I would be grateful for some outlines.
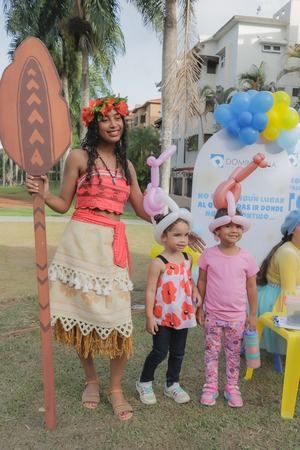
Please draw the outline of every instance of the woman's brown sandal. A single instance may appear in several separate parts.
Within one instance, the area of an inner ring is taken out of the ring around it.
[[[100,400],[99,388],[99,380],[90,380],[85,382],[85,387],[82,396],[82,405],[88,409],[96,409],[97,405],[99,404]],[[90,385],[97,385],[98,387],[98,388],[97,392],[88,392],[88,391],[87,387]]]
[[[108,391],[108,399],[110,403],[112,406],[114,414],[118,419],[122,421],[126,421],[132,418],[133,413],[133,409],[132,407],[125,399],[119,403],[113,401],[112,398],[112,394],[117,393],[122,393],[122,389],[117,389],[113,390]],[[124,413],[127,413],[127,416],[124,415]]]

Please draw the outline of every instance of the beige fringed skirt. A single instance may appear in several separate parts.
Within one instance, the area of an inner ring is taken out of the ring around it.
[[[125,354],[128,358],[132,353],[132,327],[130,291],[132,287],[127,268],[122,268],[114,264],[112,246],[114,235],[113,228],[90,223],[71,220],[64,232],[49,270],[51,315],[55,338],[66,345],[74,346],[79,355],[85,357],[98,354],[112,358],[119,357]]]

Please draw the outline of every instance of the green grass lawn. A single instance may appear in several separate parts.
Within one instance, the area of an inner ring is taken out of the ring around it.
[[[199,391],[203,381],[203,337],[200,328],[192,329],[189,334],[187,349],[182,371],[182,385],[191,395],[191,403],[179,406],[162,394],[166,364],[162,363],[156,374],[155,389],[158,400],[157,405],[147,407],[139,402],[135,392],[135,381],[139,374],[145,357],[151,346],[151,338],[145,331],[143,312],[133,313],[135,352],[125,372],[123,388],[134,409],[134,417],[129,423],[121,423],[114,418],[105,394],[108,384],[108,360],[97,358],[97,368],[101,381],[101,404],[96,411],[89,411],[81,407],[80,401],[84,380],[81,366],[74,352],[54,344],[57,411],[58,427],[52,432],[46,432],[43,427],[43,413],[39,411],[43,404],[43,389],[41,381],[40,352],[37,299],[35,293],[35,269],[32,224],[0,223],[0,350],[1,354],[0,375],[0,450],[49,450],[156,449],[245,450],[249,449],[300,450],[299,428],[300,424],[300,402],[298,401],[295,418],[291,420],[283,420],[280,416],[280,403],[282,376],[275,372],[272,359],[269,355],[262,353],[263,368],[256,370],[251,383],[241,379],[241,389],[245,402],[244,409],[229,409],[221,394],[215,407],[207,408],[200,406],[198,402]],[[151,227],[128,225],[127,229],[133,260],[133,279],[135,286],[132,303],[142,303],[144,299],[145,281],[145,272],[149,259],[148,255],[153,242]],[[47,229],[47,239],[50,259],[64,227],[62,223],[49,223]],[[220,387],[224,386],[224,362],[222,357],[220,368]],[[242,360],[241,374],[245,374],[245,366]]]
[[[0,186],[0,198],[16,201],[31,202],[31,196],[27,192],[24,186],[11,186],[13,187],[5,186],[6,187]],[[0,216],[6,217],[11,216],[29,217],[33,215],[32,206],[26,203],[23,205],[18,205],[13,207],[3,206],[2,207],[0,203]],[[62,215],[54,211],[46,205],[45,208],[45,212],[47,217],[61,217]],[[137,219],[136,214],[131,210],[128,207],[123,216],[123,218],[131,219]],[[50,186],[51,192],[56,195],[59,193],[60,186],[58,182],[53,182]],[[63,215],[69,216],[73,213],[74,209],[73,206]]]

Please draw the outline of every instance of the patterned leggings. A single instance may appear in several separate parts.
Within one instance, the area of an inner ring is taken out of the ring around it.
[[[240,362],[240,357],[241,341],[245,327],[245,321],[231,322],[213,319],[206,315],[204,328],[205,334],[205,354],[204,358],[205,364],[205,383],[218,386],[218,365],[219,355],[221,348],[222,340],[222,336],[224,333],[224,348],[226,360],[226,371],[227,385],[238,385]]]

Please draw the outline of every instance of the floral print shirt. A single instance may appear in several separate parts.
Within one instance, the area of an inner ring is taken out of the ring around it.
[[[190,266],[191,264],[186,253],[183,253],[185,260],[180,264],[169,262],[166,258],[161,255],[157,256],[165,263],[165,271],[159,276],[157,287],[153,313],[156,319],[157,324],[161,326],[165,326],[176,329],[190,328],[196,326],[195,307],[192,300],[192,283]]]

